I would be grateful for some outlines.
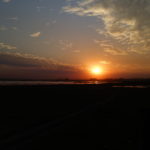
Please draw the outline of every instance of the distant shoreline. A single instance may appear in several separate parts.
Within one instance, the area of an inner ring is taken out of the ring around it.
[[[14,80],[8,81],[6,80],[0,81],[0,86],[44,86],[59,85],[80,85],[78,86],[83,85],[98,85],[102,87],[112,87],[117,88],[121,87],[128,88],[150,88],[150,79],[132,79],[129,80],[125,79],[117,79],[113,80],[108,79],[110,80],[66,80],[68,81],[62,80],[53,80],[45,81],[47,80],[42,81],[38,81],[34,80],[30,81],[26,80]]]
[[[50,80],[46,79],[0,79],[0,81],[63,81],[67,82],[72,81],[150,81],[150,78],[112,78],[100,79],[92,78],[90,79],[48,79]]]

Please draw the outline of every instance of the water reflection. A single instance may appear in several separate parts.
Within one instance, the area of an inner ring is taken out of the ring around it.
[[[133,86],[133,85],[128,86],[130,85],[114,85],[116,86],[111,86],[117,88],[118,87],[119,88],[123,88],[121,87],[126,88],[148,88],[150,86],[137,85]]]
[[[78,85],[87,84],[101,84],[106,83],[108,82],[96,81],[0,81],[0,86],[7,86],[22,85],[75,85],[73,84],[77,85],[80,84]]]
[[[107,81],[93,80],[90,80],[86,81],[0,81],[0,86],[13,86],[17,85],[21,86],[28,85],[26,86],[30,85],[28,86],[37,85],[100,85],[105,86],[103,85],[116,88],[149,88],[150,86],[150,85],[138,84],[139,85],[135,84],[130,84],[119,81]]]

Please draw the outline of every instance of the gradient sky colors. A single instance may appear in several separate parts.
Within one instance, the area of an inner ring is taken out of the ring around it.
[[[68,0],[0,0],[0,78],[14,79],[35,79],[68,78],[85,79],[94,77],[87,70],[92,66],[98,66],[102,67],[104,71],[100,78],[146,78],[150,77],[150,0]]]

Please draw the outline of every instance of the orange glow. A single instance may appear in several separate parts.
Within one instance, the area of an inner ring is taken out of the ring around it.
[[[97,66],[93,67],[91,67],[90,72],[94,75],[99,75],[103,73],[103,69],[101,67]]]

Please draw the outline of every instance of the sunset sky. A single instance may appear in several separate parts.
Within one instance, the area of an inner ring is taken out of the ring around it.
[[[0,78],[15,79],[56,79],[60,78],[81,79],[91,78],[96,77],[88,70],[92,67],[98,66],[102,69],[102,73],[99,76],[99,78],[146,78],[150,77],[150,0],[0,0]]]

